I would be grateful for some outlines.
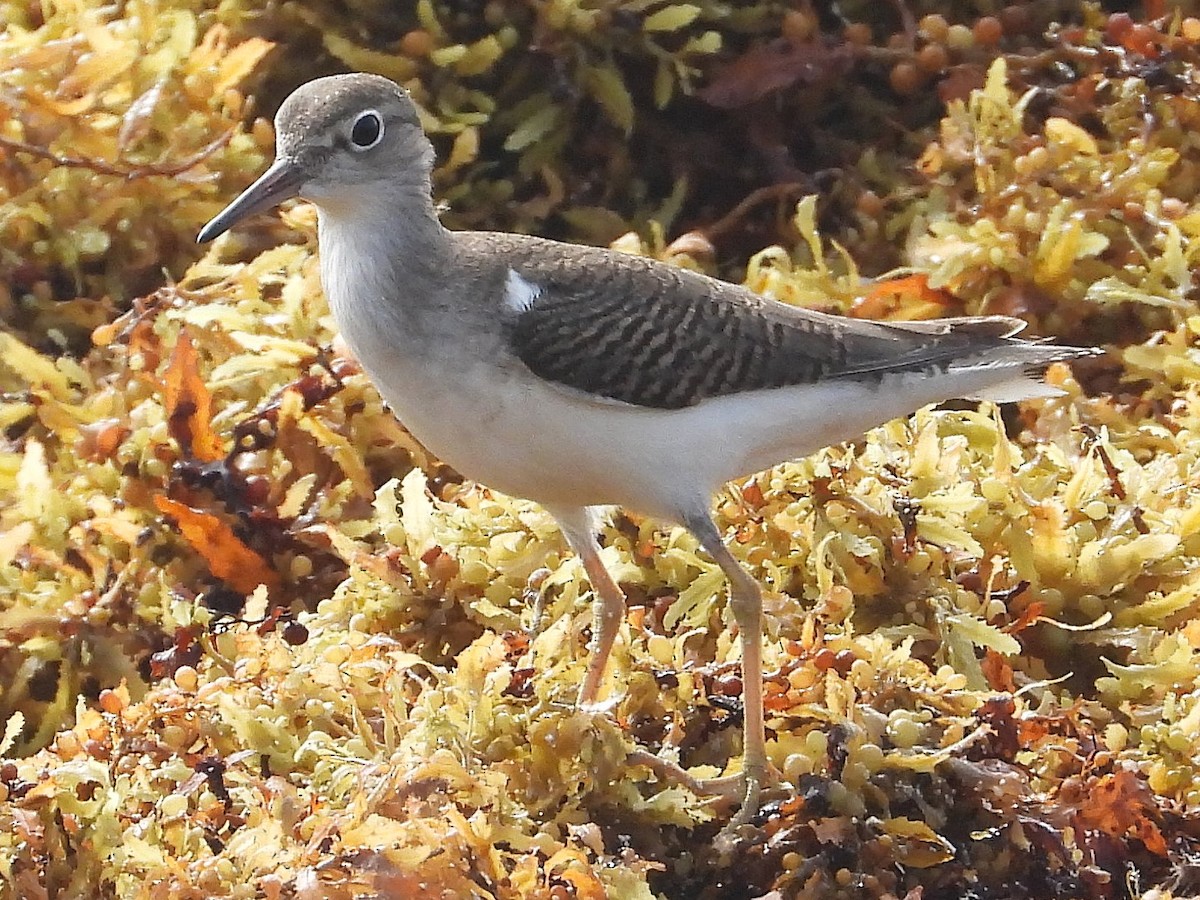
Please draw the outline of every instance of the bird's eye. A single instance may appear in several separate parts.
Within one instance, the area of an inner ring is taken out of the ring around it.
[[[369,110],[359,115],[353,124],[350,133],[350,139],[355,149],[364,150],[372,148],[381,140],[383,132],[383,124],[380,115],[373,110]]]

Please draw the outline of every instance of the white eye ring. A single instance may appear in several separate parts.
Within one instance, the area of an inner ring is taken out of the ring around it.
[[[381,141],[384,133],[384,127],[382,118],[378,112],[372,109],[368,109],[360,114],[355,120],[350,129],[349,138],[351,147],[359,152],[371,149]]]

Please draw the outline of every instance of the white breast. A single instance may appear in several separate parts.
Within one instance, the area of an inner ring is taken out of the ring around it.
[[[323,215],[319,237],[323,285],[340,332],[391,409],[407,429],[433,453],[468,477],[509,493],[535,498],[546,471],[537,472],[540,413],[535,381],[528,372],[502,367],[494,357],[480,358],[479,345],[490,343],[462,330],[473,326],[450,310],[443,319],[417,326],[404,305],[427,303],[429,298],[410,293],[418,279],[396,278],[391,267],[377,263],[396,252],[393,235]],[[511,271],[507,285],[509,305],[528,305],[541,291]]]

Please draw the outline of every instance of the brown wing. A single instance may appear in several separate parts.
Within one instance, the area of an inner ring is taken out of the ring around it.
[[[1000,346],[1023,324],[1018,320],[996,317],[894,325],[853,320],[799,309],[757,296],[747,289],[651,260],[594,248],[560,244],[527,237],[488,235],[491,247],[502,237],[504,261],[538,292],[528,308],[512,315],[507,328],[511,349],[535,375],[581,391],[639,406],[668,409],[683,408],[710,398],[750,391],[806,384],[833,378],[879,379],[890,373],[945,369],[950,363]]]

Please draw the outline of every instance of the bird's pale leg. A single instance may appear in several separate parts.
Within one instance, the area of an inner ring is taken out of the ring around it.
[[[631,761],[645,765],[699,793],[729,797],[739,782],[742,786],[740,808],[727,827],[736,827],[749,821],[759,810],[762,790],[769,774],[764,733],[762,655],[763,632],[761,586],[724,545],[720,533],[706,512],[683,518],[683,522],[729,578],[731,608],[738,627],[741,645],[744,710],[743,773],[739,776],[697,780],[676,764],[639,750],[630,755]],[[602,679],[625,611],[625,596],[600,559],[595,515],[592,509],[566,510],[551,510],[569,544],[580,558],[593,590],[595,621],[591,654],[577,701],[581,707],[594,707]]]
[[[625,611],[625,595],[606,569],[600,557],[600,546],[596,538],[596,520],[590,508],[566,513],[557,510],[553,513],[569,543],[582,562],[593,592],[593,634],[589,647],[590,655],[577,702],[580,707],[591,707],[596,704],[601,684]]]
[[[582,707],[592,706],[596,703],[602,679],[625,612],[625,596],[619,586],[615,583],[598,555],[599,546],[594,546],[589,553],[581,553],[581,559],[593,590],[593,611],[594,617],[593,634],[589,649],[591,653],[577,703]]]
[[[758,812],[762,789],[768,776],[763,709],[763,673],[762,650],[763,641],[762,592],[758,582],[738,561],[725,545],[711,518],[706,513],[687,518],[684,523],[723,570],[730,582],[730,602],[735,621],[738,626],[741,647],[744,714],[744,792],[741,808],[728,826],[733,827],[747,823]]]

